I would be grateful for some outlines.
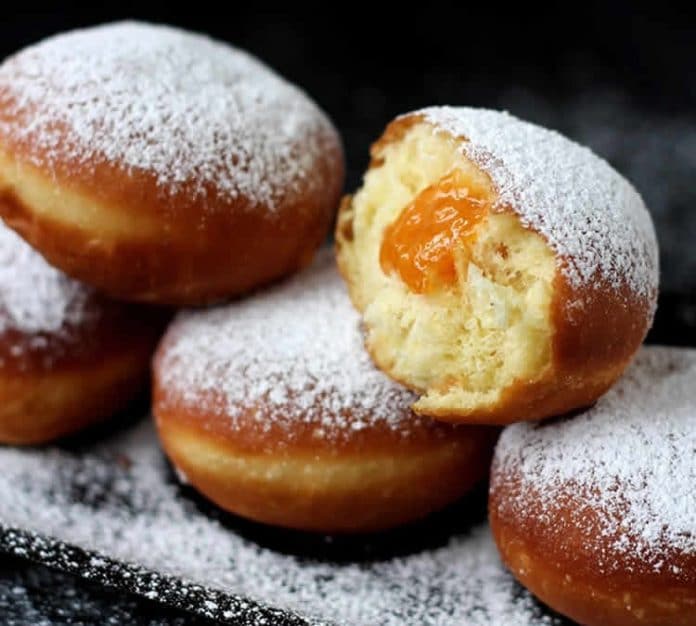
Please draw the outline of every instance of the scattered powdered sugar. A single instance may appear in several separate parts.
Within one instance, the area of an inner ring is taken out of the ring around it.
[[[322,425],[314,434],[327,439],[350,437],[350,433],[381,423],[408,436],[410,427],[422,425],[422,419],[409,410],[416,396],[391,380],[374,366],[364,348],[359,316],[352,305],[335,266],[332,251],[322,250],[312,267],[277,287],[241,301],[208,310],[181,313],[174,322],[165,341],[166,348],[158,370],[161,383],[186,402],[199,407],[209,401],[211,394],[224,397],[223,410],[233,422],[249,408],[260,406],[255,412],[260,425],[284,426],[291,438],[294,425],[299,421]]]
[[[19,236],[4,225],[0,225],[0,333],[12,330],[27,334],[59,334],[86,321],[94,311],[88,304],[91,290],[51,266]]]
[[[416,112],[437,128],[469,140],[463,145],[464,153],[490,175],[499,193],[498,206],[510,206],[520,217],[522,222],[538,231],[565,261],[563,270],[572,286],[592,285],[598,273],[614,287],[626,285],[637,295],[652,298],[656,296],[658,280],[658,249],[653,224],[641,197],[631,184],[592,151],[573,142],[558,133],[520,120],[505,112],[463,107],[431,107]]]
[[[132,22],[123,22],[56,35],[18,53],[0,66],[0,101],[5,114],[0,121],[0,134],[28,144],[37,165],[50,168],[69,159],[84,165],[105,161],[155,175],[162,192],[175,193],[183,189],[207,197],[210,192],[228,198],[245,197],[252,206],[264,205],[272,210],[279,199],[321,184],[311,174],[326,148],[327,136],[337,141],[331,123],[305,94],[248,54],[207,37],[168,27]]]
[[[384,626],[418,625],[517,626],[548,625],[560,623],[548,615],[504,571],[486,526],[462,527],[445,544],[403,556],[368,561],[338,563],[281,554],[245,538],[218,520],[201,512],[174,481],[158,449],[155,431],[148,419],[85,449],[0,449],[0,549],[40,559],[93,580],[122,585],[145,597],[193,609],[204,615],[235,624],[380,624]],[[274,615],[253,602],[257,601],[297,612]]]
[[[542,509],[552,515],[571,489],[576,498],[598,511],[603,536],[616,538],[612,548],[613,554],[597,555],[599,567],[614,568],[626,560],[613,558],[617,555],[633,555],[659,572],[668,548],[692,555],[696,554],[696,385],[696,350],[646,346],[617,385],[585,413],[563,421],[540,424],[516,424],[505,429],[497,446],[493,476],[493,490],[498,481],[521,480],[511,501],[501,503],[501,515],[524,516],[531,497],[536,502],[540,497]],[[573,523],[581,524],[580,520],[573,518]],[[559,515],[552,518],[558,523]]]

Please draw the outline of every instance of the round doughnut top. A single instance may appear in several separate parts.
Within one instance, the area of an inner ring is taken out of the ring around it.
[[[93,290],[67,276],[50,265],[20,237],[4,225],[0,225],[0,334],[11,332],[24,335],[36,335],[36,341],[41,344],[40,335],[67,336],[71,330],[93,320],[99,311],[92,300]]]
[[[186,193],[205,198],[243,199],[251,208],[264,207],[273,214],[281,200],[299,196],[322,183],[310,174],[330,143],[338,143],[334,129],[319,108],[304,94],[247,53],[204,36],[169,27],[133,22],[123,22],[70,32],[47,39],[12,56],[0,67],[0,141],[23,147],[32,163],[50,170],[66,163],[81,167],[105,163],[152,176],[163,194]]]
[[[350,438],[370,429],[388,430],[405,437],[425,429],[448,431],[430,420],[416,416],[409,408],[416,397],[375,368],[364,348],[359,316],[351,304],[330,251],[323,250],[312,267],[280,286],[247,299],[222,307],[179,314],[167,335],[157,369],[160,383],[172,401],[229,418],[231,428],[249,428],[248,412],[253,414],[256,427],[261,429],[280,428],[289,438],[299,424],[312,425],[312,438],[333,441]]]
[[[514,497],[500,504],[523,516],[530,511],[530,502],[541,502],[541,515],[534,514],[538,523],[568,525],[577,531],[595,534],[596,528],[583,527],[590,518],[580,515],[556,515],[551,523],[543,513],[553,513],[570,506],[579,511],[578,504],[590,506],[598,515],[599,537],[612,538],[611,553],[637,558],[658,572],[665,564],[665,550],[675,550],[682,554],[696,555],[696,406],[696,350],[646,346],[616,386],[585,413],[560,421],[537,424],[521,423],[508,427],[500,437],[495,456],[493,482],[512,480]],[[611,554],[604,554],[600,566],[612,568],[618,564]],[[564,533],[564,528],[554,528],[555,532]]]
[[[498,192],[495,210],[513,210],[524,224],[542,235],[563,260],[562,271],[571,285],[577,287],[594,284],[598,274],[614,288],[626,286],[636,295],[651,298],[656,294],[658,282],[658,249],[653,224],[641,197],[630,183],[593,152],[555,132],[521,120],[505,112],[463,107],[430,107],[406,115],[420,116],[436,129],[467,140],[463,144],[463,153],[489,175]]]

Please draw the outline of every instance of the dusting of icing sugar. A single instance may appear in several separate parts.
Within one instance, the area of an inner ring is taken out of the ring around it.
[[[209,38],[169,27],[133,22],[123,22],[60,34],[21,51],[0,66],[0,135],[16,139],[32,149],[31,157],[37,165],[50,168],[69,159],[85,165],[103,160],[154,175],[162,192],[173,193],[183,189],[206,198],[212,193],[227,198],[244,197],[253,207],[263,206],[272,211],[281,198],[303,193],[321,183],[312,174],[328,143],[339,141],[328,119],[306,95],[245,52]]]
[[[298,420],[320,425],[314,434],[325,439],[341,438],[379,423],[406,435],[422,426],[425,420],[409,411],[416,396],[391,380],[374,366],[364,348],[359,316],[349,299],[330,250],[322,250],[313,266],[278,287],[241,301],[204,311],[192,311],[179,314],[169,331],[158,370],[161,384],[187,403],[206,406],[213,394],[223,396],[225,414],[234,422],[250,408],[254,408],[259,424],[284,426],[290,434]]]
[[[91,293],[90,289],[49,265],[44,259],[13,231],[0,224],[0,333],[13,330],[26,334],[59,334],[86,321],[94,312],[93,307],[88,306]],[[41,337],[36,337],[37,342],[41,343]]]
[[[529,594],[517,585],[501,564],[486,524],[470,527],[470,522],[439,547],[422,549],[406,556],[342,563],[285,555],[262,546],[195,508],[166,470],[151,421],[146,420],[82,452],[57,448],[33,449],[0,448],[0,547],[19,555],[32,555],[95,580],[108,581],[130,579],[130,589],[147,597],[180,602],[199,613],[232,624],[321,624],[401,626],[408,623],[423,626],[492,626],[552,626],[560,623],[537,606]],[[253,601],[297,612],[306,618],[290,621],[254,613]],[[38,534],[33,541],[2,530],[10,526]],[[95,552],[93,559],[79,559],[71,545]],[[53,549],[43,537],[66,541],[68,547]]]
[[[500,438],[495,455],[492,491],[513,477],[520,477],[520,483],[509,500],[499,505],[502,516],[524,516],[531,498],[540,503],[545,513],[538,520],[558,525],[560,517],[554,515],[570,488],[580,502],[598,511],[602,537],[614,537],[611,551],[597,556],[600,566],[607,569],[625,566],[626,556],[636,557],[659,572],[665,564],[665,549],[672,549],[692,555],[696,553],[696,498],[693,493],[696,479],[696,350],[645,346],[620,381],[588,411],[565,421],[537,424],[518,424],[508,427]],[[572,523],[582,530],[582,520],[574,517]],[[564,528],[555,528],[562,535]]]
[[[521,222],[539,232],[565,261],[562,270],[573,287],[592,285],[599,273],[614,289],[626,285],[634,294],[656,300],[659,270],[657,241],[652,221],[642,199],[634,187],[605,161],[586,148],[555,132],[521,120],[505,112],[464,107],[432,107],[415,112],[438,129],[442,129],[452,135],[469,139],[463,145],[464,154],[491,176],[499,194],[497,206],[511,208],[519,215]]]

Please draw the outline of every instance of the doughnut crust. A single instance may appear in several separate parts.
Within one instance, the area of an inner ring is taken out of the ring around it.
[[[443,107],[426,109],[395,119],[371,149],[372,160],[361,189],[342,203],[336,231],[338,262],[353,301],[361,313],[367,330],[366,345],[378,367],[419,394],[415,412],[453,422],[502,424],[546,417],[591,404],[618,378],[639,347],[651,323],[656,303],[658,276],[657,244],[651,219],[635,189],[597,155],[557,134],[496,111]]]
[[[0,227],[0,444],[40,444],[74,432],[111,415],[128,404],[147,384],[150,359],[164,322],[163,314],[146,308],[109,301],[50,266],[16,234],[5,227]]]
[[[554,609],[586,626],[691,626],[696,624],[696,499],[692,488],[696,480],[694,452],[696,441],[696,350],[646,347],[616,386],[587,412],[565,420],[540,424],[516,424],[505,429],[496,449],[491,478],[489,510],[492,530],[504,562],[523,585]]]
[[[462,427],[440,424],[411,412],[412,393],[392,382],[374,367],[364,350],[358,319],[327,250],[306,272],[273,290],[223,308],[180,314],[168,331],[156,355],[154,369],[154,413],[162,444],[170,459],[194,487],[225,510],[262,522],[302,530],[343,533],[379,530],[420,518],[456,499],[485,476],[497,430],[484,427]]]
[[[120,299],[177,305],[201,304],[239,294],[307,265],[329,229],[342,187],[344,166],[341,142],[329,120],[307,96],[246,53],[206,37],[167,27],[125,22],[54,36],[7,59],[0,67],[0,216],[55,266],[74,277]]]

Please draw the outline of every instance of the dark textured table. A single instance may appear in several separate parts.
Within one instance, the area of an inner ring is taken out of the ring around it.
[[[119,626],[127,624],[147,626],[204,626],[214,623],[200,618],[113,590],[108,591],[93,583],[22,560],[0,555],[0,623],[4,626],[43,626],[64,625],[86,626],[90,625]]]

